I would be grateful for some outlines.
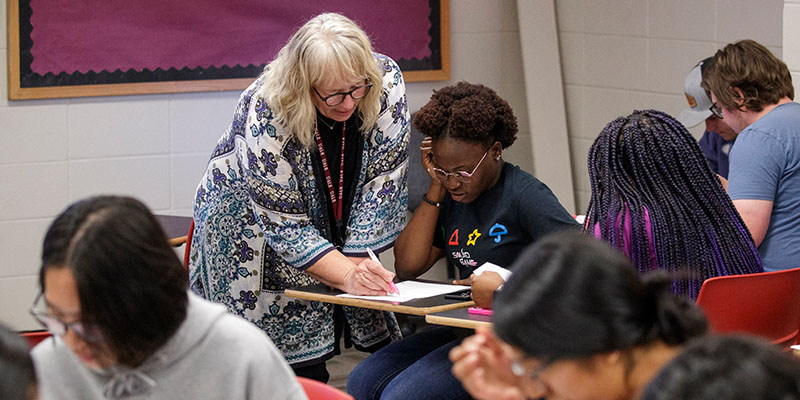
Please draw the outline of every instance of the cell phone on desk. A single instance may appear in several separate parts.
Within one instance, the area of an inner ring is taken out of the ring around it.
[[[456,292],[443,295],[445,299],[452,300],[458,300],[467,301],[471,300],[471,289],[467,288],[463,290],[458,292]]]

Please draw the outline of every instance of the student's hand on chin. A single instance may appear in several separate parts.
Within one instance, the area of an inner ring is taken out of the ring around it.
[[[470,395],[478,399],[495,400],[525,400],[519,378],[514,375],[510,367],[510,360],[507,354],[502,348],[503,343],[490,332],[484,331],[478,331],[478,333],[464,340],[462,344],[452,349],[449,354],[449,358],[453,363],[452,372],[461,382]]]

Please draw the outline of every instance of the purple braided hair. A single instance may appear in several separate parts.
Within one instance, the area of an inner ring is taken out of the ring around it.
[[[620,117],[609,123],[598,136],[588,153],[588,166],[592,193],[587,212],[587,229],[591,230],[598,225],[600,237],[619,249],[624,249],[623,228],[629,213],[631,232],[629,258],[641,274],[651,270],[651,245],[655,256],[657,268],[674,274],[678,278],[673,283],[673,292],[696,298],[703,281],[714,276],[763,272],[761,261],[749,231],[717,178],[709,168],[699,146],[683,125],[666,113],[653,110],[637,110],[627,117]],[[652,228],[652,244],[646,230],[645,209],[648,213]]]

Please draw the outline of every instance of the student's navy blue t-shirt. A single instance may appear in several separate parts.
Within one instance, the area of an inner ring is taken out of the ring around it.
[[[506,162],[497,183],[471,203],[454,202],[448,193],[443,201],[433,245],[444,250],[448,261],[458,268],[462,279],[470,275],[473,270],[485,262],[491,262],[508,269],[518,255],[529,244],[552,232],[578,226],[577,222],[564,208],[546,185],[518,167]]]

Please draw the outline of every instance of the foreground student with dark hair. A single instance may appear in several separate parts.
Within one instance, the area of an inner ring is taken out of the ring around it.
[[[660,368],[676,355],[685,342],[706,332],[707,325],[701,311],[687,298],[674,295],[670,289],[670,282],[662,276],[649,276],[641,279],[624,256],[599,240],[575,233],[559,233],[548,237],[529,247],[512,266],[514,273],[496,297],[493,317],[495,333],[480,331],[452,350],[453,371],[472,396],[483,399],[519,399],[544,397],[569,398],[574,400],[595,399],[618,400],[635,398]]]
[[[591,183],[591,198],[586,215],[586,228],[627,255],[636,269],[643,274],[656,269],[674,272],[689,270],[691,279],[676,280],[672,285],[673,292],[696,298],[704,280],[716,276],[763,272],[758,252],[745,224],[716,176],[707,165],[705,158],[696,142],[683,125],[666,113],[653,110],[638,110],[625,117],[620,117],[606,125],[590,148],[588,156],[588,170]]]
[[[55,219],[45,235],[39,279],[41,290],[32,304],[31,314],[54,335],[37,346],[32,353],[39,379],[41,399],[119,399],[123,398],[184,399],[220,398],[231,399],[304,399],[305,395],[285,361],[265,333],[243,319],[228,314],[223,306],[213,304],[187,292],[186,273],[156,219],[142,203],[129,197],[92,197],[71,205]]]
[[[32,360],[29,354],[29,348],[27,342],[16,333],[8,329],[4,325],[0,324],[0,399],[7,400],[33,400],[37,399],[37,381]]]
[[[800,399],[800,360],[761,339],[743,336],[711,336],[690,342],[678,356],[663,368],[647,387],[641,400],[702,400],[706,399],[725,400],[793,400]]]

